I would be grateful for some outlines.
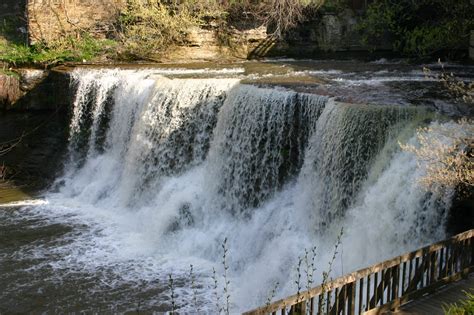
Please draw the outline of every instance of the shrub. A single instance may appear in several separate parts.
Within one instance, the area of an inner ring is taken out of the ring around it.
[[[22,44],[18,44],[6,42],[0,42],[0,61],[16,66],[27,65],[41,65],[46,67],[55,65],[59,63],[70,61],[88,61],[111,50],[116,44],[110,40],[99,40],[92,37],[85,33],[80,38],[76,39],[70,36],[64,37],[63,39],[49,43],[50,44],[41,43],[29,46]]]
[[[189,29],[198,25],[199,20],[189,9],[188,5],[183,5],[174,7],[163,4],[159,1],[135,0],[128,0],[126,7],[121,13],[119,20],[119,37],[124,45],[126,57],[131,58],[150,59],[168,50],[174,46],[186,43]]]
[[[385,39],[390,38],[395,50],[410,56],[421,57],[431,56],[443,50],[459,49],[467,47],[470,31],[474,26],[474,12],[469,0],[421,0],[417,1],[407,0],[394,1],[390,0],[375,0],[368,8],[365,16],[361,22],[361,29],[363,33],[363,40],[370,45],[380,44]]]
[[[441,67],[441,73],[437,75],[432,73],[430,69],[425,67],[423,70],[425,74],[429,77],[433,78],[441,82],[448,92],[455,100],[464,102],[469,104],[474,105],[474,82],[468,82],[461,79],[457,77],[452,73],[448,73],[445,69],[443,64],[438,59],[438,63]]]
[[[465,188],[474,187],[474,121],[463,118],[458,123],[434,124],[428,127],[420,128],[417,132],[419,146],[399,144],[404,151],[413,152],[425,171],[425,175],[420,179],[420,184],[428,190],[435,192],[450,189],[467,187]]]

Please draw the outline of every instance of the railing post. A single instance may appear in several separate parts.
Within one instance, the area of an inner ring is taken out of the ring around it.
[[[371,275],[370,273],[367,277],[367,285],[366,283],[367,289],[366,302],[366,306],[365,310],[368,311],[370,307],[370,302],[371,296],[370,291],[371,293],[370,287],[370,283]]]
[[[401,294],[402,296],[405,292],[406,270],[406,264],[407,266],[406,260],[404,263],[403,261],[402,268],[402,279],[401,290]]]
[[[348,314],[353,315],[355,315],[355,309],[356,291],[356,280],[349,285],[348,306]]]
[[[470,240],[471,259],[470,266],[474,266],[474,237],[471,237]]]
[[[375,308],[377,306],[378,294],[378,287],[377,289],[378,283],[378,273],[377,271],[374,275],[374,290],[373,299],[371,299],[370,308]]]
[[[394,267],[392,273],[392,295],[391,300],[393,301],[398,298],[399,294],[400,269],[400,265],[398,265]]]
[[[440,249],[439,260],[439,264],[438,279],[441,279],[443,275],[443,269],[444,257],[445,249],[444,247]]]

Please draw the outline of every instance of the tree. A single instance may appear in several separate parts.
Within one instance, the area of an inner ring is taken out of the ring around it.
[[[474,11],[469,0],[401,0],[397,1],[391,0],[375,0],[369,7],[361,23],[361,29],[363,33],[363,38],[366,43],[376,45],[387,39],[391,42],[394,49],[407,55],[417,57],[426,57],[438,53],[443,50],[448,50],[464,48],[468,46],[470,32],[474,27]]]
[[[266,2],[265,8],[266,24],[274,28],[272,34],[278,38],[282,38],[285,32],[292,28],[293,28],[304,20],[304,9],[310,8],[317,11],[325,2],[325,0],[271,0]]]

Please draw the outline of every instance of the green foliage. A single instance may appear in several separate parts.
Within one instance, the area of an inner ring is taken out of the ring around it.
[[[441,50],[462,48],[467,46],[470,31],[474,26],[474,11],[469,0],[421,0],[417,1],[409,0],[394,1],[390,0],[375,0],[369,7],[361,23],[364,41],[368,44],[375,45],[379,44],[385,39],[389,38],[395,50],[410,56],[425,57],[433,55]]]
[[[0,75],[4,75],[14,77],[18,79],[20,79],[20,75],[16,72],[11,70],[5,69],[0,69]]]
[[[325,0],[323,6],[322,4],[321,10],[325,13],[339,13],[348,8],[348,0]]]
[[[465,292],[467,298],[459,303],[449,305],[446,307],[444,307],[444,311],[446,315],[470,315],[474,314],[474,295],[473,293]]]
[[[21,44],[11,43],[7,41],[0,41],[0,61],[16,66],[25,65],[35,65],[52,66],[62,62],[73,61],[89,61],[100,55],[111,51],[116,43],[110,40],[99,40],[85,34],[77,40],[71,37],[66,37],[59,41],[48,44],[39,44],[28,46]]]

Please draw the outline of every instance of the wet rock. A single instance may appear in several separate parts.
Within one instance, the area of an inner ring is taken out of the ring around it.
[[[48,73],[48,71],[35,69],[19,69],[18,72],[20,75],[21,90],[26,93],[27,92],[33,89],[37,86],[47,77]]]
[[[65,72],[54,71],[33,69],[15,69],[14,74],[0,74],[0,109],[21,111],[28,110],[55,110],[59,108],[63,108],[67,110],[70,99],[69,74]]]
[[[469,55],[471,60],[474,60],[474,31],[471,31],[470,40]]]
[[[21,98],[22,94],[20,87],[20,81],[18,77],[14,75],[8,74],[0,74],[0,109],[5,109],[10,106],[16,102]]]

